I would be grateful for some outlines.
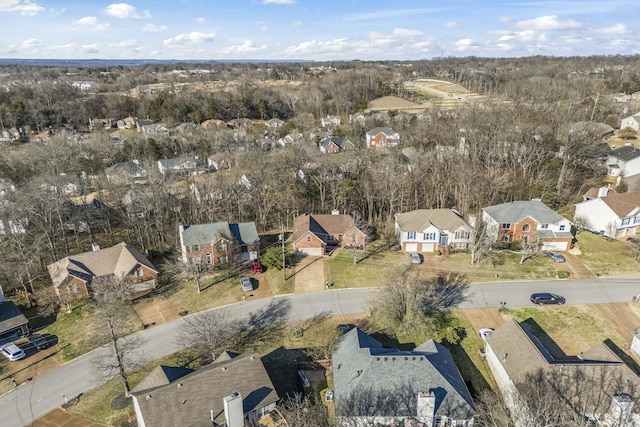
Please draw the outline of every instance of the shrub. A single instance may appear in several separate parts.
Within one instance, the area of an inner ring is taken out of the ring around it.
[[[565,279],[569,277],[570,276],[570,272],[565,270],[559,270],[558,272],[557,270],[557,275],[558,279]]]

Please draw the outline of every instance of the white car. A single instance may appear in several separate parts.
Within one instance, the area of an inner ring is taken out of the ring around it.
[[[483,328],[479,330],[479,334],[482,339],[485,340],[486,340],[488,336],[490,336],[494,329],[492,328]]]
[[[415,252],[409,252],[408,255],[412,264],[421,264],[422,262],[422,260],[421,255]]]
[[[251,279],[246,277],[242,277],[240,280],[241,285],[244,292],[253,291],[253,283]]]
[[[16,361],[25,358],[26,355],[24,351],[14,343],[9,343],[4,345],[0,348],[0,352],[10,361]]]

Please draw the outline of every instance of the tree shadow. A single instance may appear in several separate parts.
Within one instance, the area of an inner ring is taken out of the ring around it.
[[[383,245],[382,245],[374,250],[366,253],[362,258],[357,259],[356,264],[358,264],[367,259],[387,250],[392,247],[395,243],[387,243]]]
[[[472,397],[477,398],[486,390],[491,390],[491,387],[476,365],[460,342],[456,343],[452,343],[445,339],[442,344],[449,349],[449,350]]]
[[[233,338],[235,348],[241,348],[264,341],[275,335],[283,329],[286,322],[288,320],[291,309],[291,305],[289,301],[285,299],[277,299],[271,301],[268,306],[261,310],[252,313],[246,318],[239,321],[240,328]]]
[[[312,359],[306,354],[304,349],[288,349],[282,346],[262,357],[262,361],[269,376],[278,394],[282,398],[288,396],[293,397],[298,393],[302,393],[303,389],[297,371],[297,363],[303,361],[311,361]]]
[[[606,338],[603,343],[631,369],[635,374],[640,376],[640,365],[634,359],[615,344],[610,338]]]

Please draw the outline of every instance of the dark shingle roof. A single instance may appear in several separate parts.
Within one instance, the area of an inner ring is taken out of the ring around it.
[[[532,218],[539,223],[544,224],[553,224],[566,219],[548,207],[538,199],[525,201],[515,201],[483,208],[483,210],[499,223],[517,223],[528,217]]]
[[[227,221],[223,222],[191,225],[185,225],[182,234],[183,242],[185,246],[201,245],[207,243],[213,244],[214,243],[221,239],[231,240],[232,236],[229,224]]]
[[[0,304],[0,334],[26,324],[28,324],[28,320],[22,313],[15,303],[11,301],[5,301]]]
[[[640,149],[637,148],[631,145],[627,146],[623,146],[611,151],[609,154],[610,157],[614,157],[624,161],[629,161],[634,159],[640,157]]]
[[[240,245],[244,246],[252,244],[259,243],[260,239],[254,222],[243,222],[245,223],[229,224],[229,228],[233,236]]]
[[[380,342],[356,328],[345,334],[332,357],[332,368],[334,384],[334,396],[336,403],[336,416],[416,416],[417,395],[419,391],[432,391],[436,397],[436,416],[447,416],[459,420],[470,419],[476,412],[471,396],[448,350],[433,340],[428,341],[413,351],[403,351],[393,348],[383,348]],[[362,404],[362,398],[367,399],[367,404]]]

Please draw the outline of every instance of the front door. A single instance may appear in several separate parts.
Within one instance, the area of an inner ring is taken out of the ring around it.
[[[440,245],[444,246],[448,245],[448,235],[441,235],[440,238]]]

